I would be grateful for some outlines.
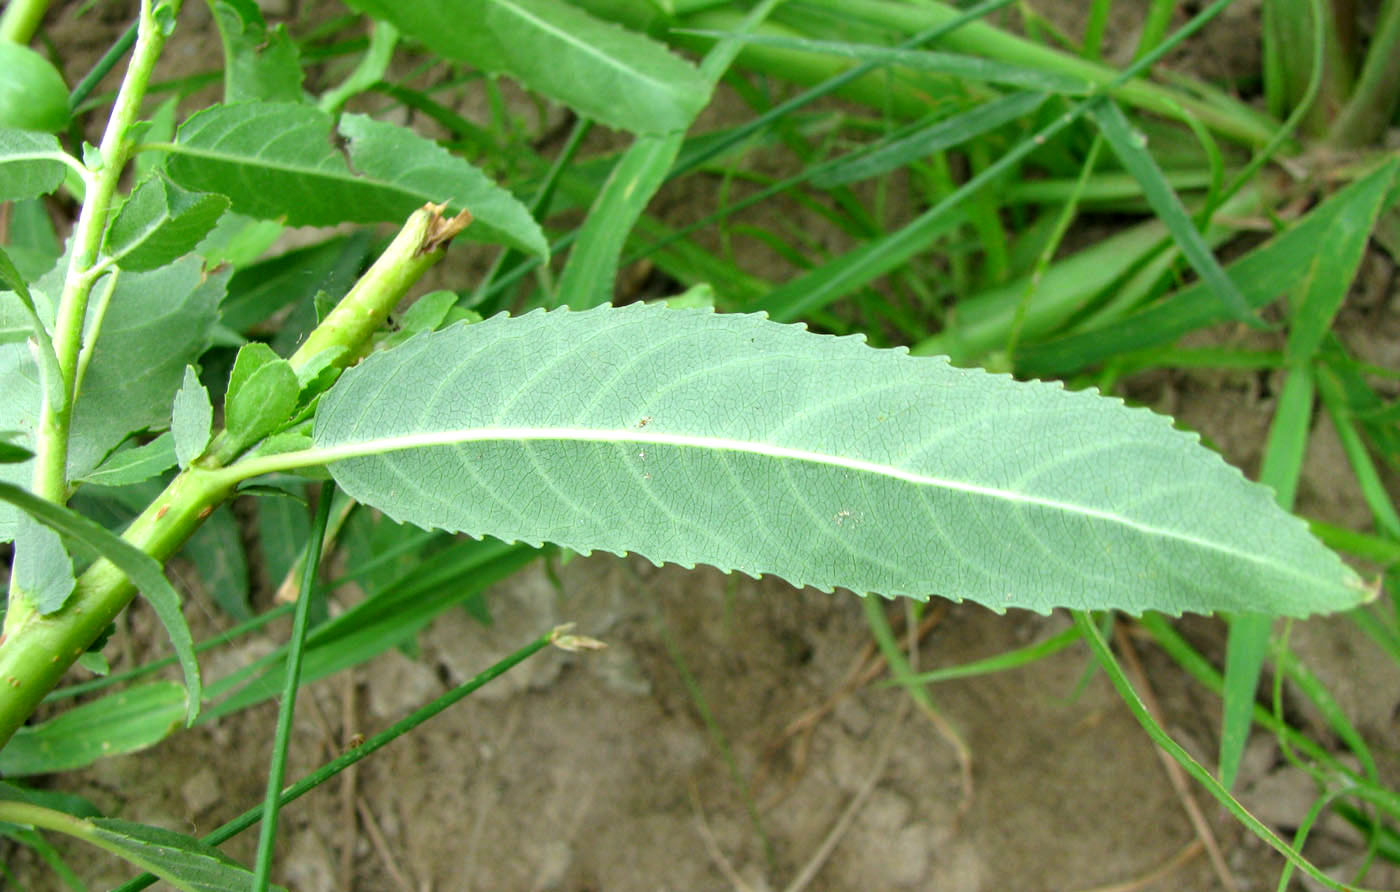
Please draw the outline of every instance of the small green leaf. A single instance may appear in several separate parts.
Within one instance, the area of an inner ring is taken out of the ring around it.
[[[156,269],[190,252],[213,228],[229,206],[228,199],[220,195],[189,192],[173,184],[157,173],[140,184],[122,205],[108,230],[104,249],[123,269],[134,270]]]
[[[66,537],[70,541],[106,558],[126,575],[148,601],[166,629],[180,663],[189,693],[187,700],[187,722],[192,724],[198,712],[202,689],[192,637],[181,612],[179,596],[165,577],[160,565],[152,557],[85,517],[12,484],[0,482],[0,499],[17,507],[25,514]],[[9,746],[1,754],[9,752]]]
[[[296,375],[289,362],[278,357],[266,344],[251,342],[239,350],[231,376],[225,403],[225,422],[229,434],[243,444],[250,444],[271,433],[287,421],[296,406],[300,390]]]
[[[225,55],[224,78],[226,103],[254,100],[299,102],[303,100],[302,81],[303,77],[298,48],[282,24],[269,31],[259,8],[252,0],[218,0],[212,4]]]
[[[62,151],[57,139],[50,134],[0,127],[0,201],[5,201],[34,198],[55,191],[63,181],[69,167],[59,159]]]
[[[127,861],[155,875],[183,892],[225,892],[252,888],[253,874],[216,848],[190,836],[152,826],[109,818],[94,818],[89,822],[94,829],[92,841],[114,852]],[[281,886],[271,885],[270,889],[286,892]]]
[[[178,464],[183,469],[202,454],[210,441],[212,428],[213,407],[207,390],[200,381],[193,367],[186,365],[183,384],[175,397],[172,415],[171,429]]]
[[[21,517],[15,539],[15,552],[13,562],[12,594],[18,594],[31,602],[41,615],[48,615],[62,608],[73,591],[75,584],[72,561],[59,536],[50,528],[39,523],[26,515]]]
[[[106,658],[101,652],[89,650],[79,656],[75,664],[99,677],[104,677],[110,674],[110,666]]]
[[[138,751],[159,742],[179,727],[187,711],[187,691],[175,681],[162,681],[137,686],[70,709],[47,721],[21,728],[0,753],[0,771],[7,777],[55,773],[85,767],[105,757]]]
[[[429,293],[418,298],[398,320],[397,329],[381,341],[378,348],[385,349],[394,346],[421,332],[434,330],[440,327],[458,301],[458,295],[450,291],[442,290]]]
[[[659,134],[686,129],[707,100],[710,87],[695,67],[645,36],[602,21],[562,0],[476,0],[468,5],[455,0],[416,0],[410,4],[388,0],[350,0],[350,5],[398,27],[404,35],[422,42],[442,57],[471,64],[486,72],[507,74],[530,89],[570,105],[580,113],[610,126],[643,134]]]
[[[166,432],[150,442],[138,447],[120,450],[107,457],[96,469],[75,480],[99,486],[116,487],[142,482],[156,476],[177,465],[177,460],[173,434]]]

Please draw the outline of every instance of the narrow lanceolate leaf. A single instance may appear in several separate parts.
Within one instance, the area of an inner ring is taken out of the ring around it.
[[[125,270],[152,270],[165,265],[191,251],[212,229],[229,206],[229,200],[221,195],[189,192],[174,185],[157,173],[139,185],[122,205],[107,232],[104,250]]]
[[[532,217],[515,198],[486,178],[479,170],[430,141],[405,129],[355,115],[345,115],[339,133],[349,141],[349,164],[331,142],[332,117],[313,107],[291,103],[249,102],[208,108],[194,115],[180,127],[176,143],[170,149],[166,173],[186,189],[227,195],[237,213],[268,219],[284,219],[288,225],[330,225],[341,222],[399,221],[425,203],[447,203],[453,210],[470,209],[475,221],[464,233],[471,238],[502,241],[527,252],[547,256],[546,241]]]
[[[350,369],[322,400],[310,460],[326,461],[345,492],[395,518],[425,526],[590,551],[635,552],[654,560],[778,575],[794,583],[896,595],[968,598],[997,609],[1066,607],[1205,612],[1227,610],[1302,615],[1351,607],[1368,596],[1358,578],[1271,497],[1162,416],[1087,392],[952,367],[944,360],[870,348],[860,339],[822,336],[757,317],[634,305],[500,317],[419,337]]]
[[[63,180],[65,165],[59,158],[62,150],[56,137],[50,134],[0,127],[0,201],[7,201],[33,198],[53,192]]]
[[[95,818],[88,822],[93,829],[88,840],[113,852],[129,862],[157,876],[182,892],[224,892],[228,890],[253,888],[253,874],[214,847],[190,836],[148,825],[108,818]],[[270,889],[282,892],[283,887],[272,885]]]
[[[155,744],[178,728],[186,712],[186,691],[177,682],[163,681],[138,686],[68,710],[45,722],[21,728],[0,753],[0,771],[7,777],[54,773],[85,767],[103,758],[137,751]]]
[[[349,5],[394,25],[445,58],[470,64],[486,72],[507,74],[529,88],[573,107],[580,113],[612,127],[644,134],[658,134],[686,128],[707,100],[710,88],[694,67],[647,37],[601,21],[562,0],[421,0],[407,4],[393,0],[350,0]]]

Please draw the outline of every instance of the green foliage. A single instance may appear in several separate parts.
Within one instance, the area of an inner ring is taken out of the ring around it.
[[[47,134],[0,126],[0,200],[6,201],[38,197],[54,191],[63,180],[65,169],[57,139]]]
[[[186,192],[157,174],[141,183],[119,209],[107,231],[104,250],[121,268],[129,270],[152,270],[168,264],[190,252],[214,227],[229,205],[228,199],[219,195]]]
[[[69,121],[68,91],[61,75],[47,59],[28,47],[6,40],[0,40],[0,126],[34,131],[55,132],[62,130]]]
[[[349,143],[349,161],[361,175],[356,175],[330,143],[333,118],[317,109],[297,104],[258,102],[213,107],[197,113],[181,125],[166,168],[171,178],[188,189],[226,194],[235,211],[257,217],[282,220],[291,225],[329,225],[339,222],[372,222],[398,220],[426,202],[446,203],[455,209],[470,207],[482,238],[506,241],[525,251],[548,254],[541,232],[526,210],[472,166],[413,133],[356,115],[342,117],[338,131]]]
[[[1265,3],[1264,115],[1218,86],[1151,70],[1226,5],[1213,2],[1171,34],[1172,3],[1153,3],[1130,66],[1099,62],[1110,3],[1095,3],[1086,32],[1048,45],[1033,14],[1019,37],[987,17],[1003,0],[972,7],[876,0],[646,2],[642,0],[348,0],[352,13],[327,25],[268,23],[253,0],[211,0],[224,57],[220,70],[164,83],[151,78],[182,3],[153,1],[70,95],[53,64],[27,46],[43,3],[11,0],[0,23],[0,254],[0,536],[15,543],[0,663],[0,774],[65,771],[150,745],[196,720],[214,721],[281,694],[283,709],[265,815],[422,720],[402,724],[284,792],[280,775],[297,687],[402,647],[446,609],[490,620],[480,593],[557,545],[781,577],[795,584],[1008,607],[1126,611],[1224,705],[1217,781],[1148,719],[1100,635],[1113,621],[1081,614],[1067,633],[970,665],[916,677],[874,598],[865,613],[896,679],[924,711],[936,708],[923,682],[1015,667],[1083,642],[1158,741],[1250,830],[1319,882],[1338,885],[1310,864],[1286,844],[1229,798],[1254,724],[1284,739],[1318,780],[1319,794],[1390,858],[1400,807],[1362,730],[1278,637],[1277,617],[1343,611],[1394,660],[1400,634],[1366,582],[1291,514],[1318,410],[1328,413],[1376,532],[1312,525],[1328,545],[1392,565],[1400,521],[1382,473],[1400,465],[1392,371],[1367,364],[1335,327],[1373,236],[1395,258],[1399,160],[1371,148],[1396,113],[1400,4],[1383,4],[1364,47],[1324,3]],[[274,861],[270,828],[252,873],[208,847],[257,820],[246,815],[207,841],[94,816],[89,805],[0,789],[0,829],[58,863],[41,830],[94,843],[184,889],[265,888]],[[1168,419],[1110,396],[1130,371],[1240,369],[1282,382],[1255,484]],[[255,603],[244,539],[256,536],[266,583],[285,597],[300,578],[295,639],[204,688],[194,654],[223,644],[222,634],[196,645],[162,563],[188,557],[237,638],[289,612]],[[73,662],[102,674],[115,619],[139,589],[168,631],[174,656],[68,688],[64,697],[129,684],[37,724],[24,724]],[[1268,661],[1355,758],[1334,751],[1254,702]],[[1155,612],[1230,613],[1223,675]],[[403,307],[457,234],[492,247],[470,269]],[[1241,220],[1269,220],[1273,231],[1224,267],[1214,255],[1242,232]],[[272,247],[293,227],[388,223],[404,227],[391,242],[374,228],[296,236],[297,249]],[[1204,349],[1178,340],[1227,321],[1258,327],[1246,348],[1228,331]],[[442,700],[449,703],[553,640],[555,629]],[[1299,137],[1361,152],[1322,171]],[[222,79],[223,101],[185,113],[195,90]],[[331,612],[327,592],[349,580],[366,596]],[[321,535],[343,578],[318,585]],[[114,97],[92,92],[118,64],[128,66]],[[137,681],[178,662],[186,683]],[[594,122],[631,135],[614,152],[615,136],[588,140]],[[1260,170],[1285,154],[1291,184]],[[79,141],[98,119],[107,116],[99,148]],[[235,517],[235,493],[256,501]]]
[[[471,27],[461,27],[462,6],[450,0],[430,0],[409,4],[377,0],[350,0],[350,5],[394,25],[407,36],[418,40],[443,57],[470,64],[485,72],[507,74],[529,88],[576,108],[580,113],[610,126],[642,134],[662,134],[685,129],[708,98],[708,86],[694,67],[646,37],[598,19],[561,0],[481,0],[474,6]]]
[[[144,749],[167,736],[182,724],[188,708],[186,688],[174,682],[155,682],[129,688],[123,692],[72,708],[50,720],[22,728],[0,754],[0,770],[8,777],[40,775],[70,770],[88,765],[102,758]]]
[[[192,461],[200,456],[208,445],[212,435],[213,408],[206,388],[201,384],[192,366],[186,366],[182,385],[175,397],[171,421],[171,429],[177,462],[182,469],[187,468]]]

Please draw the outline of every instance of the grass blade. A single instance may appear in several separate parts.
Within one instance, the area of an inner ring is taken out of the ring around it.
[[[1111,99],[1094,104],[1090,114],[1118,158],[1139,183],[1149,204],[1175,240],[1187,260],[1200,276],[1210,291],[1222,304],[1230,316],[1255,328],[1264,329],[1268,327],[1258,316],[1216,259],[1153,157],[1147,150],[1145,137],[1133,128],[1120,108]]]
[[[280,800],[297,694],[301,683],[301,667],[315,581],[335,489],[334,484],[327,482],[321,486],[317,512],[306,546],[300,590],[294,613],[284,685],[273,742],[272,759],[268,774],[260,836],[251,888],[252,892],[267,892],[274,851]]]

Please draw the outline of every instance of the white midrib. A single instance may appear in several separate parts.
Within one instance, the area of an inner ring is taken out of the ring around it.
[[[1176,540],[1254,564],[1264,564],[1307,580],[1311,577],[1258,555],[1172,529],[1153,526],[1110,511],[1011,490],[922,474],[884,463],[761,442],[691,434],[674,434],[631,427],[601,429],[564,427],[483,427],[396,435],[261,457],[241,462],[226,469],[242,479],[273,472],[412,449],[500,441],[571,441],[601,443],[629,443],[742,453],[817,464],[901,480],[914,485],[934,487],[1018,504],[1031,505],[1114,523],[1153,536]]]

